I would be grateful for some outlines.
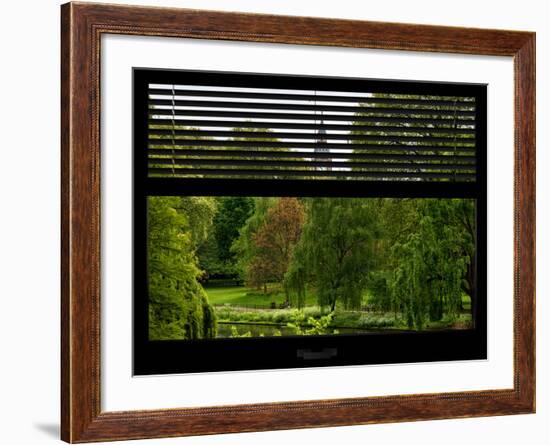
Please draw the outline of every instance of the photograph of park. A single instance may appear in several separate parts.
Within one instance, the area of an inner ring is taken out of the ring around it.
[[[359,334],[394,331],[422,331],[473,328],[476,303],[476,201],[472,199],[444,198],[257,197],[245,196],[150,196],[147,200],[148,243],[147,247],[149,340],[172,340],[317,335]]]

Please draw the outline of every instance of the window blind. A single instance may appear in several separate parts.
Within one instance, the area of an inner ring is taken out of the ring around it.
[[[310,89],[281,88],[280,84],[271,88],[266,81],[260,89],[256,85],[235,87],[224,83],[222,74],[217,83],[201,84],[200,80],[192,83],[147,83],[147,176],[153,178],[191,178],[252,179],[310,179],[364,181],[398,181],[475,182],[477,169],[476,118],[476,97],[440,95],[407,94],[387,88],[382,91],[346,91],[314,86]]]

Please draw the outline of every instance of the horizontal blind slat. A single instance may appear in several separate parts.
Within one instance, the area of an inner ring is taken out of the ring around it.
[[[379,159],[389,161],[428,161],[426,160],[438,161],[457,162],[475,164],[476,158],[472,156],[456,154],[455,156],[441,155],[429,154],[431,155],[407,155],[391,153],[380,154],[364,152],[360,153],[308,152],[256,151],[252,155],[257,158],[295,158],[299,157],[341,159],[357,159],[361,160],[374,159]],[[166,148],[162,149],[148,149],[149,155],[169,157],[213,157],[228,158],[251,157],[250,151],[242,150],[233,150],[229,151],[212,149],[208,150],[198,149],[177,149]]]
[[[475,104],[471,98],[456,98],[456,100],[432,99],[412,99],[386,98],[362,96],[334,95],[287,93],[286,94],[266,92],[246,92],[195,90],[174,88],[175,96],[206,97],[214,97],[219,98],[223,97],[232,98],[258,99],[281,100],[319,101],[326,102],[349,102],[353,103],[357,102],[387,104],[421,105],[452,106],[456,104],[463,106],[474,106]],[[149,88],[149,95],[152,95],[173,97],[172,89],[165,89]]]
[[[309,120],[316,121],[320,120],[320,115],[311,113],[278,113],[237,111],[213,110],[149,109],[149,115],[165,115],[207,117],[236,117],[252,119],[302,120]],[[436,118],[432,117],[428,118],[423,117],[409,116],[406,118],[400,117],[386,113],[378,113],[382,116],[369,116],[357,115],[353,116],[345,115],[323,114],[323,121],[341,121],[350,122],[350,116],[353,122],[383,122],[416,123],[450,123],[453,119],[453,115],[441,115]],[[474,123],[474,120],[467,117],[457,116],[457,121],[462,124]],[[417,115],[422,115],[418,112]]]
[[[167,177],[188,176],[208,176],[233,177],[241,176],[256,177],[265,176],[278,178],[291,177],[323,177],[344,178],[348,177],[361,178],[399,178],[409,180],[418,180],[419,178],[434,179],[455,179],[463,181],[475,180],[475,175],[458,173],[453,175],[446,173],[428,173],[420,172],[413,175],[410,173],[401,173],[389,171],[364,172],[354,171],[337,171],[317,170],[313,171],[301,170],[253,170],[237,169],[229,171],[222,169],[180,169],[181,171],[170,169],[149,168],[149,172],[155,175],[159,174]]]
[[[475,112],[462,110],[457,108],[447,108],[447,109],[420,107],[409,108],[397,107],[357,106],[312,105],[306,104],[270,103],[242,102],[207,101],[185,100],[160,100],[150,99],[148,105],[159,106],[177,106],[182,107],[205,108],[242,109],[292,110],[359,113],[366,114],[370,113],[396,115],[439,115],[452,116],[475,117]],[[156,108],[149,108],[156,110]]]
[[[157,139],[153,138],[148,140],[150,148],[158,148],[158,146],[163,146],[170,145],[174,147],[199,146],[208,147],[225,147],[229,148],[236,147],[267,148],[265,147],[296,149],[300,148],[309,149],[371,150],[407,150],[412,151],[416,150],[431,151],[461,151],[475,153],[475,148],[470,145],[454,147],[455,146],[431,145],[407,145],[402,143],[366,144],[348,143],[310,142],[287,142],[275,141],[209,140],[167,139]]]
[[[468,135],[475,135],[474,125],[473,121],[456,128],[448,126],[453,122],[442,123],[438,122],[434,123],[428,122],[424,125],[432,125],[431,127],[423,126],[415,126],[407,125],[404,121],[403,126],[387,125],[362,125],[356,124],[348,125],[323,123],[323,124],[294,123],[288,122],[262,122],[240,121],[206,120],[178,119],[174,120],[170,119],[149,119],[149,126],[150,130],[165,126],[174,126],[175,129],[183,127],[199,127],[203,128],[210,127],[274,129],[322,130],[351,131],[395,131],[418,132],[436,132],[453,133]],[[384,122],[372,122],[375,124],[380,124]]]
[[[241,160],[213,159],[201,159],[153,158],[149,157],[149,165],[182,165],[197,166],[201,165],[208,166],[263,166],[290,167],[294,166],[313,167],[349,168],[353,170],[363,168],[386,168],[389,170],[415,170],[419,169],[428,170],[462,170],[475,171],[475,165],[430,163],[398,163],[376,162],[364,163],[366,162],[347,162],[311,161],[305,160],[299,161],[293,160],[281,161],[263,160],[255,159],[247,160],[239,159]]]
[[[184,136],[222,137],[237,138],[246,138],[250,140],[279,138],[286,139],[319,139],[318,135],[314,133],[266,132],[219,131],[199,130],[164,130],[152,129],[149,133],[150,139],[154,139],[158,136],[162,137],[167,135]],[[455,139],[460,142],[467,143],[475,143],[475,138],[468,136],[466,137],[462,136],[458,138],[456,134],[445,136],[431,136],[432,132],[427,132],[427,136],[421,136],[386,134],[383,133],[379,135],[343,134],[324,134],[322,139],[331,140],[388,141],[431,142],[453,142]]]

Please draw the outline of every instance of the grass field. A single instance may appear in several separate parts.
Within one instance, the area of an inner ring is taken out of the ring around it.
[[[241,286],[213,287],[206,286],[205,290],[207,293],[210,303],[214,305],[225,305],[251,307],[258,306],[269,307],[272,302],[275,302],[277,306],[285,302],[285,294],[275,287],[270,287],[267,294],[257,290]],[[315,295],[310,292],[306,292],[306,306],[316,306],[317,304]]]
[[[278,306],[286,300],[284,294],[277,285],[271,285],[268,289],[267,295],[260,291],[242,286],[219,286],[205,287],[210,303],[214,305],[221,305],[242,306],[246,307],[253,306],[263,306],[268,307],[273,301]],[[306,302],[305,306],[317,306],[317,301],[314,292],[308,291],[306,294]],[[463,309],[466,313],[470,311],[470,297],[464,293],[462,299],[463,305]],[[365,294],[364,303],[367,303],[367,298]]]

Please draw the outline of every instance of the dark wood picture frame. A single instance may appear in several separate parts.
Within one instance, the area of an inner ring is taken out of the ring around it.
[[[314,427],[527,413],[535,412],[535,33],[524,32],[265,15],[83,3],[69,3],[62,6],[61,83],[61,171],[62,224],[61,267],[61,438],[70,443]],[[141,35],[399,50],[509,56],[514,60],[515,117],[514,230],[514,384],[512,389],[323,400],[141,411],[102,412],[100,401],[100,120],[100,39],[103,34]]]

